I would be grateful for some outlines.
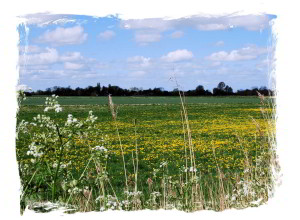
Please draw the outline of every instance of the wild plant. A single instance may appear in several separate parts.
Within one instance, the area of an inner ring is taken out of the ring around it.
[[[30,159],[32,166],[30,166],[20,163],[20,173],[23,189],[21,197],[21,202],[24,202],[24,198],[30,196],[33,192],[28,192],[28,188],[38,189],[43,195],[42,197],[51,198],[52,202],[62,199],[60,195],[64,195],[68,194],[73,195],[80,193],[83,189],[77,187],[78,182],[73,178],[74,170],[71,169],[73,161],[68,157],[68,155],[76,145],[76,138],[87,139],[95,132],[94,122],[98,119],[93,114],[91,110],[85,120],[79,120],[70,114],[68,116],[65,123],[60,123],[45,114],[39,114],[33,118],[33,122],[27,122],[23,120],[20,122],[17,128],[17,140],[18,144],[25,144],[30,143],[28,146],[27,157]],[[62,111],[62,107],[59,105],[57,99],[59,97],[54,95],[46,99],[44,112],[46,113],[53,110],[57,114]],[[99,150],[96,146],[93,150]]]

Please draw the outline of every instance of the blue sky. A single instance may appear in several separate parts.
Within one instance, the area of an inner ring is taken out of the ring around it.
[[[110,84],[119,86],[123,88],[140,87],[144,89],[162,87],[167,90],[173,90],[177,84],[169,78],[176,78],[183,90],[194,89],[199,85],[203,85],[205,89],[212,90],[221,81],[232,87],[234,91],[253,87],[268,86],[269,78],[268,74],[274,55],[274,44],[272,40],[270,21],[277,17],[272,15],[255,15],[207,17],[194,16],[187,18],[169,20],[160,18],[133,20],[123,20],[113,16],[99,18],[84,16],[36,14],[28,16],[28,24],[19,26],[20,40],[20,57],[19,61],[20,73],[20,84],[27,85],[34,90],[50,88],[56,86],[86,87],[100,82],[101,86]]]

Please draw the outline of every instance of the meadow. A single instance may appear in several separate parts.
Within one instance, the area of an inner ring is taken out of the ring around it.
[[[130,97],[122,96],[113,97],[113,99],[115,104],[181,104],[180,98],[177,96],[162,97],[158,96],[150,96],[146,97],[140,96],[132,96]],[[219,97],[195,97],[191,96],[186,99],[186,103],[191,104],[209,103],[220,104],[224,103],[225,104],[243,103],[247,104],[259,104],[260,102],[257,97],[249,96],[243,96],[245,97],[237,96],[233,96],[227,97],[229,96]],[[61,105],[108,105],[108,98],[105,96],[101,96],[97,97],[93,96],[64,96],[59,98]],[[32,97],[27,97],[27,99],[23,101],[23,105],[44,105],[46,96],[45,97],[41,96],[30,96]]]
[[[71,207],[76,211],[103,211],[109,209],[136,210],[145,209],[177,209],[187,211],[194,211],[208,209],[219,211],[229,208],[242,208],[264,204],[272,195],[274,187],[274,166],[278,167],[275,149],[276,145],[274,109],[271,99],[260,97],[192,97],[133,97],[113,97],[110,103],[107,97],[29,97],[21,103],[18,115],[16,150],[23,190],[21,197],[21,207],[31,206],[33,209],[35,203],[45,201],[59,202],[65,206]]]

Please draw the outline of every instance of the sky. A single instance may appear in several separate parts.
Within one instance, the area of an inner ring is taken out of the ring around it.
[[[233,15],[208,17],[194,16],[176,19],[159,18],[122,20],[118,16],[98,17],[71,15],[33,14],[27,16],[27,22],[18,27],[20,36],[19,51],[19,69],[20,75],[19,84],[28,86],[34,91],[58,86],[71,88],[93,86],[99,83],[103,86],[110,84],[129,89],[135,87],[146,89],[160,87],[169,91],[175,89],[179,85],[180,89],[185,90],[195,89],[199,84],[212,91],[221,81],[232,87],[234,91],[264,86],[271,87],[269,75],[274,58],[275,43],[271,23],[277,16],[264,14],[258,15]]]

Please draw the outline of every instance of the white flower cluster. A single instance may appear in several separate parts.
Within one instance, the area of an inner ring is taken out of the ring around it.
[[[94,123],[97,119],[99,117],[95,117],[93,114],[93,111],[89,111],[89,115],[87,119],[86,118],[86,122],[89,122]]]
[[[60,167],[61,168],[65,168],[70,165],[71,165],[71,160],[69,163],[65,164],[61,164]],[[53,168],[55,168],[59,165],[57,163],[53,163],[52,167],[53,165]]]
[[[72,114],[68,114],[67,122],[64,124],[67,126],[73,125],[78,128],[82,127],[83,125],[82,121],[81,123],[77,118],[74,118]]]
[[[42,156],[43,154],[43,152],[39,151],[44,147],[42,146],[37,146],[35,142],[33,142],[29,145],[29,149],[31,150],[27,151],[27,155],[32,155],[36,158],[38,158]]]
[[[103,146],[97,146],[91,149],[102,152],[107,152],[107,149]]]
[[[108,205],[111,209],[115,209],[117,206],[117,202],[108,201],[107,203],[107,207]]]
[[[196,168],[192,167],[188,168],[186,168],[185,167],[184,172],[189,172],[187,171],[191,172],[195,172],[198,170]]]
[[[131,203],[129,200],[125,200],[121,201],[122,206],[128,207]]]
[[[69,189],[68,192],[68,193],[77,194],[83,191],[82,190],[82,189],[77,188],[79,187],[74,187],[73,189]]]
[[[122,209],[117,200],[117,198],[110,195],[108,195],[107,198],[108,202],[107,200],[106,206],[111,209],[113,210],[117,209],[121,210]]]
[[[71,125],[72,123],[76,123],[78,120],[75,118],[73,118],[72,114],[68,114],[67,122],[66,123],[67,125]]]
[[[16,131],[17,135],[16,136],[17,140],[19,137],[19,132],[21,132],[25,134],[25,133],[29,133],[29,125],[36,126],[37,126],[37,124],[33,122],[30,122],[30,123],[24,120],[22,120],[18,125]]]
[[[52,129],[56,129],[55,124],[54,124],[52,120],[51,122],[51,118],[47,116],[38,114],[37,117],[34,117],[33,120],[40,124],[39,127],[44,127]],[[36,126],[35,122],[34,125]]]
[[[24,133],[28,133],[28,128],[27,127],[29,123],[24,120],[22,120],[19,124],[17,128],[17,136],[16,134],[18,140],[18,135],[19,137],[18,133],[21,131]]]
[[[125,193],[126,195],[136,197],[134,196],[139,196],[143,193],[141,191],[133,192],[128,191],[124,191],[124,195]]]
[[[57,96],[53,94],[52,97],[47,97],[45,103],[46,106],[44,110],[46,112],[50,110],[54,109],[57,113],[62,111],[62,109],[60,105],[57,100],[58,96]]]

